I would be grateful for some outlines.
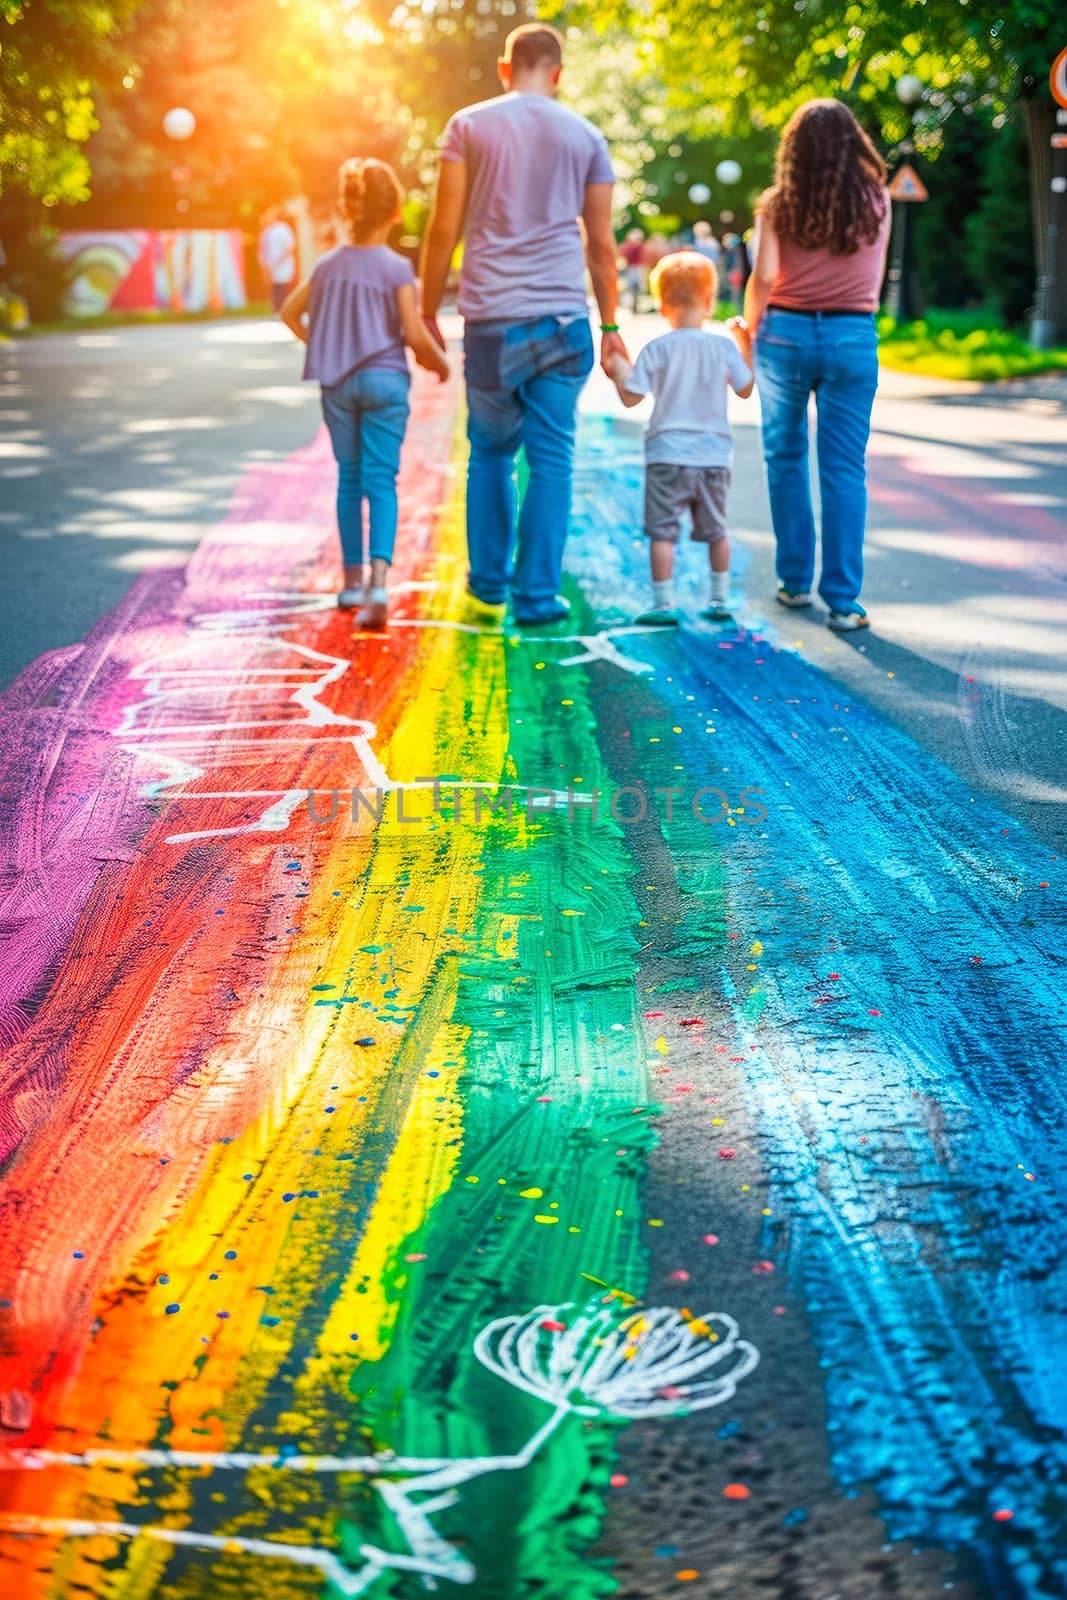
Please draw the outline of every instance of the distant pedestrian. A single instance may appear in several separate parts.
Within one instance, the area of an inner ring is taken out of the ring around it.
[[[788,607],[810,606],[816,541],[809,472],[808,401],[815,394],[822,531],[822,567],[818,593],[829,608],[828,625],[839,632],[868,626],[866,611],[860,603],[866,511],[866,449],[879,370],[875,321],[890,229],[890,212],[883,161],[849,109],[837,100],[814,100],[799,108],[784,130],[778,152],[774,185],[758,203],[754,263],[745,306],[761,400],[763,443],[777,551],[778,600]]]
[[[259,236],[257,254],[273,311],[278,312],[294,285],[297,273],[296,237],[293,229],[279,206],[268,208],[263,218]]]
[[[716,237],[710,223],[704,220],[699,220],[693,226],[693,249],[710,260],[719,272],[722,259],[722,248],[719,241]]]
[[[742,237],[736,232],[730,232],[724,235],[723,248],[725,278],[728,286],[728,300],[739,312],[743,303],[744,292],[750,273],[750,263],[746,245]]]
[[[619,248],[619,255],[622,268],[624,290],[631,296],[631,309],[635,315],[638,311],[640,299],[645,290],[647,282],[647,272],[642,263],[645,236],[641,228],[632,228],[627,233],[625,238]]]
[[[409,373],[404,345],[410,346],[418,363],[445,380],[450,372],[444,350],[431,338],[418,314],[414,273],[410,262],[387,247],[386,238],[400,219],[402,192],[394,171],[382,161],[351,159],[339,169],[340,210],[350,241],[323,254],[309,277],[290,294],[281,308],[282,319],[308,347],[303,377],[321,382],[323,413],[338,467],[337,512],[344,566],[344,586],[338,596],[339,606],[358,609],[358,625],[380,629],[387,621],[387,576],[393,556],[398,521],[397,476],[408,415]],[[365,587],[364,498],[368,504],[370,579]]]
[[[652,233],[647,236],[642,247],[641,262],[646,274],[650,274],[657,264],[670,253],[670,245],[662,234]]]
[[[728,388],[745,398],[753,391],[753,375],[743,351],[743,338],[731,327],[705,326],[717,303],[718,281],[714,265],[697,251],[687,250],[666,256],[652,272],[651,286],[671,331],[649,341],[632,367],[624,359],[616,362],[613,374],[622,403],[633,406],[652,393],[655,403],[645,440],[645,531],[649,541],[653,605],[636,619],[645,624],[673,625],[679,622],[673,587],[674,558],[683,515],[689,519],[692,540],[708,545],[710,564],[710,599],[700,614],[711,621],[729,621],[729,550],[726,509],[733,449],[727,413]]]

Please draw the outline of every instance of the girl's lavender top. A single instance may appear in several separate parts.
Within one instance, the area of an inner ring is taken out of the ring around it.
[[[370,367],[408,371],[397,303],[397,289],[415,281],[411,264],[386,246],[341,245],[322,256],[311,275],[307,353],[303,378],[316,379],[325,387],[337,386],[359,368]]]

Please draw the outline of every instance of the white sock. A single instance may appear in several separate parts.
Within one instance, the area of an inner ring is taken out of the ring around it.
[[[674,587],[672,579],[659,581],[654,580],[652,584],[654,609],[659,610],[674,609]]]
[[[727,599],[729,591],[729,569],[722,571],[711,571],[711,597],[713,602],[721,602]]]

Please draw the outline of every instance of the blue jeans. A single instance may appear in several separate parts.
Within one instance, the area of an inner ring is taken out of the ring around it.
[[[338,468],[337,517],[345,566],[362,565],[365,561],[362,504],[366,497],[369,513],[369,558],[392,562],[398,519],[396,481],[409,409],[408,398],[410,383],[409,373],[386,368],[365,367],[357,370],[335,387],[322,387],[322,408]]]
[[[569,525],[578,396],[594,364],[592,334],[584,313],[517,321],[467,322],[464,343],[470,453],[467,490],[467,519],[470,591],[486,603],[503,603],[512,587],[516,619],[530,622],[551,614],[561,579],[563,551]],[[516,524],[515,459],[522,445],[530,474]]]
[[[777,578],[791,592],[810,591],[815,574],[815,531],[809,474],[808,407],[810,393],[815,393],[817,414],[816,440],[822,519],[822,567],[818,593],[832,611],[863,612],[858,602],[863,576],[863,544],[867,506],[865,457],[878,374],[876,329],[872,315],[812,315],[769,309],[761,320],[755,342],[755,367],[761,401],[763,444],[777,552]]]

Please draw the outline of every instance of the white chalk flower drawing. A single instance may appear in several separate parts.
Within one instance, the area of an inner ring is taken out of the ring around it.
[[[391,1512],[408,1545],[407,1552],[386,1551],[366,1542],[358,1550],[363,1564],[356,1568],[325,1549],[154,1525],[9,1515],[0,1517],[0,1526],[15,1533],[152,1539],[173,1545],[280,1559],[317,1570],[345,1597],[363,1596],[384,1572],[404,1570],[466,1586],[478,1576],[471,1562],[435,1527],[433,1516],[460,1501],[459,1486],[487,1474],[525,1468],[567,1416],[609,1416],[634,1420],[683,1415],[727,1402],[760,1359],[755,1346],[740,1337],[735,1320],[720,1312],[691,1317],[672,1308],[623,1307],[611,1296],[585,1304],[544,1305],[490,1322],[474,1339],[474,1356],[489,1372],[551,1407],[550,1415],[517,1454],[453,1459],[391,1456],[326,1456],[158,1450],[93,1450],[80,1455],[15,1450],[0,1458],[0,1466],[25,1470],[63,1464],[245,1470],[267,1467],[286,1471],[363,1474]]]
[[[620,1321],[611,1307],[594,1303],[565,1323],[563,1319],[574,1307],[539,1307],[521,1316],[504,1317],[489,1324],[476,1338],[473,1350],[481,1363],[509,1383],[565,1411],[591,1416],[603,1412],[630,1419],[666,1416],[718,1405],[732,1396],[739,1381],[758,1363],[758,1352],[742,1339],[734,1320],[718,1312],[686,1320],[674,1309],[633,1310]],[[563,1322],[563,1328],[547,1341],[544,1336],[545,1322]]]

